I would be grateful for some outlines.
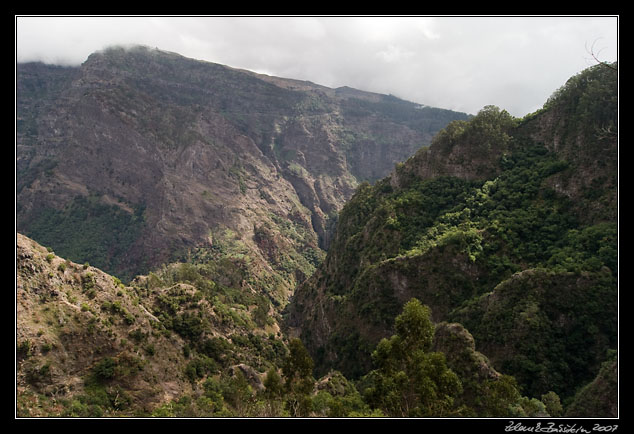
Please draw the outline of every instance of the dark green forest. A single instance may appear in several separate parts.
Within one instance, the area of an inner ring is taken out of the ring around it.
[[[301,303],[308,305],[317,288],[323,288],[321,302],[330,306],[331,334],[321,338],[313,327],[304,327],[302,337],[322,370],[337,369],[349,378],[360,379],[374,367],[376,336],[394,332],[393,322],[409,298],[418,298],[431,308],[433,322],[449,321],[462,324],[473,336],[477,350],[489,357],[497,370],[513,379],[522,395],[536,399],[553,392],[568,406],[582,386],[592,381],[605,363],[612,361],[618,344],[618,221],[614,218],[616,163],[615,147],[590,163],[588,157],[611,141],[603,132],[613,127],[617,109],[612,93],[616,90],[616,73],[599,65],[580,74],[555,93],[542,111],[518,120],[495,106],[486,107],[470,121],[455,121],[437,135],[430,147],[445,156],[462,146],[464,155],[488,153],[494,159],[479,176],[468,179],[446,175],[421,180],[416,171],[428,150],[424,150],[397,168],[398,184],[390,178],[361,186],[339,215],[337,234],[324,265],[305,288]],[[561,136],[544,138],[565,143],[558,149],[535,133],[535,118],[552,115],[554,110],[563,110],[567,118],[556,126]],[[583,184],[578,175],[590,166],[599,167],[588,184]],[[575,194],[569,194],[562,186],[574,186]]]

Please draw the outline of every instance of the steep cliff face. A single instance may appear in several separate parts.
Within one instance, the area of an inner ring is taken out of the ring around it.
[[[616,136],[618,113],[616,72],[599,64],[570,79],[538,112],[520,120],[495,107],[486,107],[471,120],[453,122],[437,135],[429,148],[422,149],[373,186],[362,185],[340,213],[337,232],[322,266],[296,290],[288,309],[289,326],[300,335],[322,369],[339,369],[350,377],[362,375],[371,365],[369,354],[380,338],[391,335],[391,323],[405,302],[414,296],[432,309],[434,321],[458,321],[472,333],[479,351],[488,356],[496,370],[516,377],[525,391],[538,398],[551,387],[564,398],[571,397],[577,388],[594,378],[608,350],[616,346],[617,320],[618,233],[616,220],[618,151]]]
[[[550,187],[572,199],[575,205],[576,214],[586,223],[599,222],[609,220],[616,221],[618,217],[618,136],[619,106],[618,102],[619,86],[618,73],[615,64],[608,67],[599,64],[570,78],[567,83],[554,93],[541,110],[526,118],[523,124],[521,133],[545,145],[550,150],[558,154],[570,164],[570,169],[551,178],[548,182]]]
[[[465,118],[464,114],[422,107],[386,96],[345,89],[330,89],[310,83],[260,75],[145,48],[113,49],[91,55],[80,68],[63,68],[34,64],[17,65],[17,229],[74,260],[89,261],[126,279],[200,248],[218,252],[223,242],[241,250],[263,269],[271,268],[254,239],[255,228],[266,227],[284,241],[295,266],[308,274],[329,242],[333,218],[361,180],[379,178],[430,140],[434,133],[451,120]],[[295,277],[284,276],[287,289],[295,285]]]
[[[520,120],[495,107],[486,107],[472,120],[461,114],[420,106],[387,96],[255,74],[143,48],[128,50],[113,49],[92,55],[79,69],[31,64],[17,66],[17,227],[70,261],[17,234],[17,395],[20,415],[130,415],[171,412],[178,398],[201,393],[202,382],[228,371],[244,370],[255,383],[268,368],[280,366],[285,351],[280,326],[285,311],[289,336],[299,335],[314,359],[318,376],[336,368],[352,379],[371,371],[371,353],[379,339],[393,334],[394,318],[413,296],[430,307],[436,327],[434,346],[463,381],[465,403],[478,402],[485,391],[493,395],[516,387],[508,375],[515,376],[525,394],[538,398],[553,390],[571,405],[567,414],[586,417],[612,415],[616,406],[614,351],[617,343],[618,226],[617,221],[618,120],[617,75],[600,65],[574,77],[537,112]],[[91,266],[97,265],[125,279],[153,269],[125,284]],[[602,395],[584,406],[589,392]],[[481,402],[483,414],[498,414]],[[187,262],[161,265],[181,257]],[[440,128],[430,147],[422,148]]]

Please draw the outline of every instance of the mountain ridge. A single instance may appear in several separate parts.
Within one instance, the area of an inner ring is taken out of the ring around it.
[[[158,274],[137,277],[129,286],[89,264],[80,265],[69,261],[18,233],[15,253],[17,257],[16,412],[18,418],[51,417],[75,418],[132,417],[383,417],[383,410],[368,405],[367,386],[361,389],[336,370],[315,379],[311,373],[303,373],[304,391],[294,391],[292,385],[302,364],[311,365],[300,341],[285,336],[256,300],[257,306],[245,306],[249,295],[208,278],[207,270],[187,264],[175,264]],[[521,396],[513,379],[496,371],[485,356],[475,349],[473,337],[460,324],[443,322],[435,325],[427,323],[433,336],[430,343],[436,357],[446,358],[448,372],[461,382],[460,390],[464,390],[454,407],[455,415],[496,417],[509,414],[543,416],[548,414],[542,402]]]
[[[453,121],[435,137],[431,145],[397,166],[391,175],[372,185],[362,185],[340,213],[336,234],[325,260],[312,277],[298,287],[288,308],[289,325],[297,332],[322,370],[337,369],[351,379],[365,374],[371,366],[371,351],[379,341],[393,333],[392,322],[402,306],[413,296],[431,308],[433,321],[458,321],[474,335],[478,350],[489,356],[496,370],[515,376],[525,391],[536,397],[550,387],[564,399],[572,399],[576,388],[592,379],[616,342],[618,310],[617,218],[618,202],[617,77],[614,70],[598,65],[571,78],[538,112],[518,120],[496,106],[485,107],[470,121]],[[586,317],[586,309],[598,309]]]
[[[402,103],[411,119],[399,120],[385,110],[401,102],[371,102],[335,95],[340,92],[311,84],[301,89],[288,90],[299,82],[239,71],[221,65],[189,59],[176,54],[139,47],[131,49],[112,48],[92,55],[77,69],[18,64],[17,75],[17,228],[77,260],[87,260],[128,279],[135,274],[186,255],[188,250],[213,245],[214,233],[224,233],[224,227],[247,238],[240,240],[261,257],[253,243],[253,226],[269,225],[275,233],[281,231],[275,219],[291,216],[307,239],[294,249],[327,248],[334,217],[361,179],[376,179],[417,148],[426,144],[434,131],[443,126],[442,116],[463,117],[467,115],[431,108],[424,114]],[[105,205],[114,205],[104,223],[117,240],[107,240],[108,234],[91,234],[101,250],[81,258],[76,254],[87,249],[68,228],[76,213],[106,214]],[[47,226],[42,214],[61,222],[54,230]],[[136,229],[119,235],[121,220]],[[113,249],[113,244],[124,246],[115,256],[103,250]],[[58,75],[52,86],[46,75],[51,70]]]
[[[519,120],[491,105],[472,117],[461,115],[436,131],[448,112],[382,95],[238,71],[144,48],[114,49],[94,54],[79,70],[31,64],[18,66],[16,127],[17,317],[16,343],[18,412],[20,416],[349,416],[420,415],[434,408],[444,415],[494,417],[531,416],[616,417],[618,374],[618,76],[599,65],[572,77],[539,111]],[[405,323],[426,333],[423,346],[408,353],[403,345],[417,345],[403,332]],[[124,283],[103,268],[129,273]],[[22,235],[23,228],[46,242],[37,242]],[[437,131],[429,147],[419,145]],[[407,378],[392,369],[401,366]]]

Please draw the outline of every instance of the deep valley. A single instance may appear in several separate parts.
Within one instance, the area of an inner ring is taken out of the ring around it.
[[[618,74],[615,65],[595,65],[570,78],[539,110],[520,119],[493,105],[473,115],[420,105],[391,96],[258,74],[143,47],[113,48],[92,54],[79,68],[34,63],[16,65],[16,416],[21,417],[532,417],[618,417]]]

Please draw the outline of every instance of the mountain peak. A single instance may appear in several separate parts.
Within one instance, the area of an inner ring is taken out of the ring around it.
[[[377,97],[359,99],[366,92],[352,92],[341,100],[334,90],[308,82],[261,75],[142,46],[108,48],[90,56],[83,66],[62,80],[58,73],[55,91],[43,94],[38,86],[51,80],[50,70],[18,65],[18,204],[18,229],[74,259],[98,263],[106,270],[126,278],[179,257],[191,249],[210,248],[208,240],[221,238],[218,234],[230,229],[261,258],[263,254],[253,241],[255,227],[270,226],[274,232],[284,232],[281,222],[292,216],[292,225],[300,225],[301,241],[289,233],[283,236],[310,270],[304,255],[310,255],[315,244],[319,251],[328,245],[333,218],[359,182],[384,177],[397,163],[430,142],[432,135],[449,121],[466,115],[439,109],[424,114],[405,105],[397,110]],[[89,247],[77,233],[75,219],[87,212],[92,219],[89,224],[96,228]]]

